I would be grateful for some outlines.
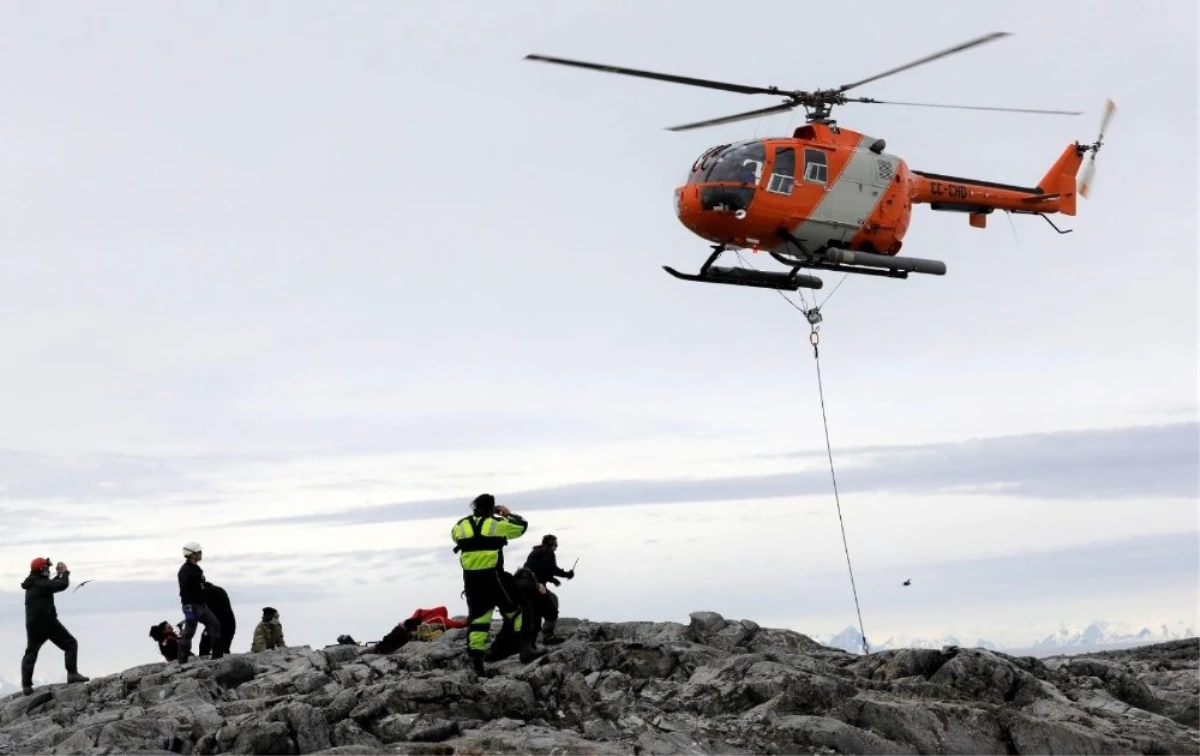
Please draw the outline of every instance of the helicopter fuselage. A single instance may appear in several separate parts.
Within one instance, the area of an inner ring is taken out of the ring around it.
[[[830,247],[893,256],[900,251],[915,204],[929,204],[931,209],[967,213],[973,226],[985,227],[987,214],[998,208],[1027,213],[1059,212],[1074,215],[1074,175],[1083,159],[1079,145],[1069,145],[1038,187],[1025,187],[912,171],[903,159],[885,151],[885,141],[827,123],[815,122],[797,128],[792,137],[748,140],[711,148],[694,162],[685,184],[675,189],[676,212],[681,223],[696,235],[729,248],[751,248],[798,258]]]
[[[902,159],[883,150],[883,142],[849,130],[823,124],[809,124],[797,129],[793,138],[755,139],[711,148],[695,162],[685,184],[675,190],[677,215],[685,227],[703,238],[733,248],[754,248],[769,251],[798,242],[807,250],[836,247],[894,255],[899,250],[911,216],[912,203],[909,193],[909,169]],[[795,241],[779,236],[779,228],[787,229]]]

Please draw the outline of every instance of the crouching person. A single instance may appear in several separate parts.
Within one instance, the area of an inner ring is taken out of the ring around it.
[[[216,619],[220,626],[220,638],[214,643],[212,632],[206,627],[200,638],[199,655],[203,656],[211,654],[211,658],[217,658],[230,653],[232,641],[236,631],[236,620],[227,592],[221,587],[206,581],[204,589],[205,604]]]
[[[284,636],[279,612],[271,607],[264,607],[262,619],[256,627],[252,643],[252,652],[260,652],[265,650],[285,647]]]
[[[157,642],[159,652],[167,662],[175,661],[178,656],[178,650],[179,638],[174,627],[167,621],[163,621],[156,625],[152,625],[149,631],[149,636]]]
[[[419,626],[419,620],[410,617],[394,626],[392,630],[379,641],[367,649],[365,653],[372,654],[389,654],[399,649],[413,639],[413,634]]]

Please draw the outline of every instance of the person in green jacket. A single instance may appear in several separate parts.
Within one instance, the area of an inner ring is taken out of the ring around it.
[[[504,571],[502,549],[509,539],[520,538],[526,531],[529,523],[503,505],[497,506],[493,495],[484,493],[472,501],[472,514],[459,520],[453,527],[451,533],[463,572],[465,595],[468,607],[468,655],[475,672],[482,677],[493,611],[498,606],[504,619],[502,628],[496,639],[496,645],[509,642],[513,633],[518,637],[521,663],[527,663],[541,655],[529,641],[527,633],[522,632],[522,611],[521,598],[511,575]]]
[[[258,652],[270,649],[285,647],[284,637],[279,612],[271,607],[264,607],[262,619],[255,628],[252,644],[252,652]]]

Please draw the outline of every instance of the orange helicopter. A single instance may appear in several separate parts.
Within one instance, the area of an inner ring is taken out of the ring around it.
[[[886,141],[840,127],[830,116],[832,107],[850,102],[1067,115],[1080,115],[1075,111],[1041,110],[884,101],[865,97],[846,97],[850,89],[1005,36],[1007,32],[992,33],[867,78],[832,89],[809,91],[749,86],[531,54],[526,59],[740,93],[785,96],[782,104],[668,129],[681,131],[787,112],[801,105],[806,110],[806,124],[795,129],[791,137],[746,140],[710,147],[692,164],[686,184],[675,189],[675,212],[685,228],[713,243],[713,252],[695,276],[664,266],[666,271],[678,279],[793,291],[800,288],[821,289],[822,279],[799,272],[804,268],[905,279],[910,272],[944,276],[947,267],[943,261],[899,256],[914,204],[927,204],[932,210],[967,213],[971,227],[986,228],[987,215],[996,210],[1041,216],[1062,234],[1047,213],[1076,214],[1076,177],[1087,153],[1092,155],[1077,191],[1086,198],[1094,170],[1094,162],[1115,105],[1108,99],[1097,140],[1091,144],[1069,144],[1034,188],[911,170],[903,159],[885,151]],[[728,249],[764,250],[791,270],[776,272],[714,266],[716,259]]]

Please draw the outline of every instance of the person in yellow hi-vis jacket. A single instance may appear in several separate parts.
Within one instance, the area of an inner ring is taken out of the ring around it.
[[[498,606],[504,619],[502,629],[496,639],[497,645],[515,635],[519,643],[521,663],[526,663],[542,655],[531,644],[527,633],[523,632],[521,598],[511,575],[504,571],[502,550],[509,540],[521,537],[527,530],[528,522],[502,505],[497,507],[493,495],[484,493],[475,498],[472,503],[473,514],[458,520],[451,532],[463,571],[465,594],[468,607],[468,655],[476,674],[484,675],[484,663],[493,611]]]

